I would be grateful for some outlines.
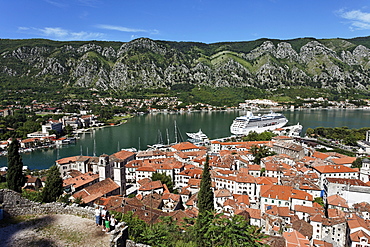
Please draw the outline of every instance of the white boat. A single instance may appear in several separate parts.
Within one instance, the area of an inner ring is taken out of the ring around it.
[[[287,126],[283,128],[277,128],[272,132],[278,135],[284,135],[292,137],[300,137],[301,131],[302,133],[303,126],[301,124],[297,123],[296,125],[288,126]]]
[[[189,138],[194,142],[202,142],[209,141],[209,138],[203,133],[201,129],[197,132],[193,133],[186,133]]]
[[[283,114],[271,112],[267,114],[255,116],[253,114],[251,111],[247,111],[246,115],[237,117],[233,122],[230,128],[230,132],[235,135],[247,135],[251,132],[254,131],[258,133],[261,133],[265,131],[271,131],[277,128],[281,128],[287,124],[288,120]]]

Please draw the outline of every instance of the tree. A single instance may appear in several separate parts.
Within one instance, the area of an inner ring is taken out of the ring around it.
[[[214,199],[213,192],[211,188],[211,178],[209,168],[209,158],[207,155],[206,160],[202,174],[202,177],[200,185],[200,189],[198,193],[198,207],[199,211],[198,216],[195,227],[196,231],[196,241],[199,246],[209,246],[210,242],[205,235],[207,231],[207,227],[213,219],[214,203]]]
[[[312,134],[313,136],[315,132],[312,128],[308,128],[306,131],[306,136],[311,137],[312,137]]]
[[[362,158],[355,158],[357,159],[353,161],[351,167],[354,168],[361,168],[362,166]]]
[[[312,202],[315,202],[324,207],[325,205],[325,203],[322,197],[318,197],[314,198],[314,201]]]
[[[261,161],[261,159],[265,157],[274,155],[276,154],[275,152],[271,152],[269,148],[267,146],[263,146],[253,145],[251,148],[251,152],[254,157],[253,163],[254,161],[254,163],[259,165]]]
[[[47,179],[45,185],[45,186],[42,192],[42,201],[45,202],[52,202],[57,200],[59,196],[63,194],[63,181],[61,177],[61,175],[57,166],[53,165],[48,171]]]
[[[8,149],[8,161],[7,182],[7,186],[8,188],[17,192],[21,192],[24,185],[26,181],[26,177],[23,173],[23,165],[22,158],[19,153],[19,143],[16,139],[12,139]]]
[[[249,225],[248,221],[244,217],[239,215],[235,215],[231,217],[226,217],[222,214],[217,214],[213,212],[206,212],[204,218],[209,218],[205,223],[200,230],[204,233],[204,242],[197,246],[222,246],[253,247],[264,246],[260,241],[267,236],[261,232],[261,228],[254,226]]]
[[[173,190],[173,184],[171,176],[164,174],[166,173],[160,173],[156,172],[152,174],[152,181],[161,181],[162,184],[166,184],[167,187],[172,194]]]
[[[198,195],[198,204],[199,214],[201,214],[205,212],[209,212],[214,210],[214,199],[213,192],[211,186],[211,178],[209,168],[209,158],[207,155],[206,160],[202,174],[202,178],[200,184],[200,189]]]

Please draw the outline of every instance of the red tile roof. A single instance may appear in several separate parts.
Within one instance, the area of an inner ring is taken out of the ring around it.
[[[153,182],[146,183],[142,185],[139,189],[141,191],[149,191],[157,189],[163,188],[163,186],[161,182],[162,181],[151,181]]]
[[[261,197],[269,198],[273,198],[288,201],[291,199],[289,198],[311,201],[313,200],[313,196],[306,192],[299,190],[293,189],[293,188],[289,186],[277,185],[262,185],[261,188]]]
[[[135,153],[129,151],[123,150],[122,150],[118,152],[111,155],[114,157],[121,160],[125,160],[135,155]]]
[[[93,201],[97,199],[102,196],[112,192],[120,188],[121,187],[110,178],[108,178],[104,180],[87,187],[82,190],[77,192],[73,194],[73,197],[76,198],[82,197],[82,200],[84,203],[88,203]]]
[[[194,150],[192,149],[200,150],[198,149],[200,148],[195,145],[189,142],[183,142],[176,144],[172,146],[171,147],[179,151]]]
[[[296,230],[291,231],[293,232],[284,232],[283,235],[286,241],[286,247],[298,247],[296,246],[303,247],[307,247],[312,246],[307,238]]]
[[[316,170],[320,173],[354,173],[357,171],[353,169],[343,165],[324,165],[322,166],[316,166],[312,168]]]
[[[334,195],[327,197],[327,203],[330,205],[332,205],[340,207],[348,208],[348,205],[345,199],[338,195]]]

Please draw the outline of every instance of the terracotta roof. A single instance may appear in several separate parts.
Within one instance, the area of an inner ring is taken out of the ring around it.
[[[266,210],[265,213],[268,214],[277,216],[286,217],[290,217],[292,214],[291,215],[289,207],[278,207],[275,205],[273,205],[269,208],[271,209]]]
[[[356,229],[357,228],[362,228],[368,231],[370,231],[370,227],[369,222],[366,221],[362,218],[355,214],[352,214],[352,217],[351,217],[347,219],[348,225],[351,230],[352,231]]]
[[[326,210],[328,211],[327,212],[328,218],[332,219],[337,218],[344,218],[346,215],[344,211],[340,209],[336,208],[330,208]]]
[[[314,246],[317,247],[333,247],[333,244],[331,243],[326,242],[321,240],[315,239],[313,241]]]
[[[179,194],[167,193],[165,194],[163,194],[162,199],[163,200],[171,200],[177,202],[179,202],[181,200],[181,196]]]
[[[71,185],[75,188],[78,188],[82,186],[90,183],[99,179],[99,174],[93,174],[89,172],[79,176],[65,179],[63,181],[63,187],[65,187]]]
[[[82,201],[85,203],[88,203],[93,201],[104,195],[112,192],[120,188],[121,187],[110,178],[108,178],[104,180],[87,187],[82,190],[77,192],[73,194],[73,197],[76,198],[82,197]]]
[[[114,157],[121,160],[125,160],[135,155],[135,153],[129,151],[123,150],[122,150],[118,152],[111,155]]]
[[[323,216],[324,216],[324,212],[323,208],[312,207],[300,205],[295,205],[294,207],[294,211],[299,212],[303,212],[309,214],[311,216],[316,216],[314,215],[319,214]]]
[[[200,148],[195,145],[189,142],[182,142],[177,144],[176,144],[172,146],[171,147],[179,151],[183,151],[195,149],[197,150]]]
[[[150,166],[143,166],[136,169],[136,171],[153,172],[156,172],[156,169],[154,167]]]
[[[348,208],[348,205],[345,199],[340,196],[336,194],[328,197],[327,198],[327,203],[330,205],[338,206],[341,207]]]
[[[182,188],[179,192],[180,195],[185,195],[190,196],[191,194],[191,193],[188,189],[184,188]]]
[[[152,181],[150,180],[152,179],[146,178],[142,179],[137,181],[137,182],[139,185],[143,185],[148,183]]]
[[[321,152],[315,151],[312,156],[312,157],[322,159],[320,160],[324,160],[328,158],[329,157],[331,156],[327,154]]]
[[[345,166],[343,165],[326,165],[322,166],[316,166],[312,168],[316,170],[320,173],[354,173],[357,171],[353,169]]]
[[[313,196],[308,193],[300,190],[293,189],[293,188],[289,186],[279,185],[262,185],[261,187],[260,194],[261,192],[261,197],[272,198],[288,201],[292,198],[297,199],[311,201],[313,200]]]
[[[251,218],[256,219],[261,219],[261,211],[260,209],[246,208],[245,211],[247,211],[250,215]]]
[[[194,194],[193,194],[186,203],[187,206],[194,206],[196,201],[198,200],[198,193]]]
[[[232,197],[232,195],[230,191],[226,189],[219,189],[221,190],[216,190],[214,193],[214,197]]]
[[[256,180],[257,184],[262,185],[266,185],[271,184],[269,185],[276,184],[278,183],[278,178],[274,177],[257,177]]]
[[[356,157],[346,157],[342,158],[339,158],[331,159],[332,162],[338,165],[352,164],[352,161],[353,163],[356,159]]]
[[[137,152],[136,158],[141,158],[151,156],[164,156],[165,154],[165,152],[158,150],[151,150],[147,151],[141,151]]]
[[[153,182],[146,183],[142,185],[139,189],[139,191],[149,191],[157,189],[163,188],[163,186],[161,182],[162,181],[151,181]]]
[[[354,242],[360,242],[361,238],[366,238],[369,243],[370,241],[370,237],[365,231],[361,230],[355,232],[351,234],[350,235],[351,241]]]
[[[190,178],[188,182],[188,185],[191,187],[195,187],[199,188],[200,186],[201,179]]]
[[[203,170],[199,168],[195,168],[193,169],[189,169],[183,170],[183,171],[179,173],[179,175],[188,176],[191,178],[201,178],[202,171]]]
[[[363,186],[368,186],[367,184],[362,181],[358,179],[354,179],[338,178],[326,178],[326,179],[329,183],[344,184],[348,185]]]
[[[94,203],[98,205],[105,206],[106,206],[108,211],[110,210],[114,210],[114,211],[122,206],[122,203],[124,199],[122,196],[109,196],[111,197],[103,198],[103,197],[96,200]]]
[[[261,170],[261,166],[259,165],[255,165],[249,164],[248,167],[249,171],[260,171]]]
[[[235,200],[238,204],[242,204],[249,205],[250,203],[249,196],[247,195],[233,195],[235,199]]]
[[[300,246],[298,247],[303,247],[307,246],[307,247],[311,246],[311,245],[308,239],[302,235],[302,234],[295,230],[291,231],[293,232],[284,232],[283,235],[286,241],[286,247],[295,247]]]
[[[68,157],[57,160],[56,163],[60,165],[71,163],[75,163],[77,159],[80,156],[74,156],[72,157]]]

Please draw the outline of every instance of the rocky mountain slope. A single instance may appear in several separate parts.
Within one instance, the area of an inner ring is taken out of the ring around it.
[[[118,90],[138,88],[169,87],[176,84],[182,84],[205,85],[215,87],[243,87],[252,86],[258,88],[271,88],[297,86],[304,86],[330,88],[339,90],[351,88],[369,90],[370,66],[370,38],[342,39],[332,39],[320,40],[309,38],[282,41],[264,39],[247,42],[229,42],[210,44],[183,42],[156,41],[144,38],[137,39],[127,43],[117,42],[59,42],[47,40],[0,40],[0,79],[3,85],[10,85],[16,83],[41,86],[56,85],[61,87],[72,86],[107,90],[112,89]]]

